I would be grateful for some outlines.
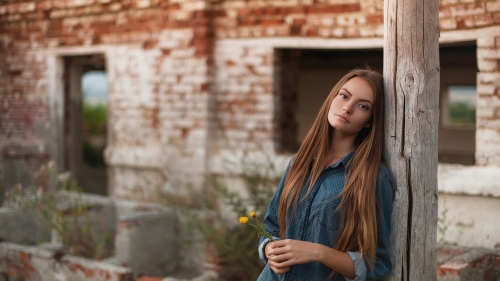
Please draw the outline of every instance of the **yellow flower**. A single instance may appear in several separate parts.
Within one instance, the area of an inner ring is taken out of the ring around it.
[[[245,224],[248,223],[248,217],[241,217],[240,216],[239,221],[241,224]]]
[[[250,213],[250,217],[251,217],[255,218],[256,216],[254,211],[253,211],[251,212]]]

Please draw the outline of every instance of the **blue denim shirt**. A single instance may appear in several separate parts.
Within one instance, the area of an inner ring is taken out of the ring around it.
[[[340,202],[339,194],[343,191],[347,164],[355,152],[351,152],[336,163],[324,169],[307,198],[299,201],[295,215],[287,218],[287,233],[286,238],[307,241],[322,244],[335,249],[336,237],[340,224],[340,214],[336,210]],[[394,191],[393,186],[392,176],[388,168],[380,163],[377,188],[378,215],[377,213],[378,235],[375,266],[372,274],[365,260],[359,261],[360,255],[356,252],[348,252],[355,265],[355,281],[368,280],[382,280],[391,273],[392,267],[389,250]],[[327,279],[332,271],[329,267],[317,262],[291,266],[288,272],[278,275],[270,268],[263,250],[269,240],[261,237],[259,245],[259,255],[266,265],[257,281],[316,281],[333,280],[342,281],[352,280],[337,273],[332,279]],[[264,219],[265,228],[275,237],[279,237],[278,210],[279,202],[285,179],[289,170],[292,158],[271,201]],[[301,200],[306,195],[307,187],[301,191]]]

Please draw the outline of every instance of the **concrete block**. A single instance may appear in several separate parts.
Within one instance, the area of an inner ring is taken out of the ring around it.
[[[496,280],[493,274],[497,267],[496,263],[495,263],[497,255],[493,250],[481,248],[469,248],[444,245],[438,245],[437,253],[438,267],[438,281],[487,281]]]
[[[48,248],[24,246],[6,242],[0,244],[0,273],[4,274],[11,280],[27,280],[48,281],[61,280],[84,281],[134,281],[133,275],[131,270],[125,267],[113,265],[98,261],[65,255],[60,257],[57,250]]]
[[[50,230],[39,213],[33,212],[26,212],[19,208],[11,207],[2,207],[0,210],[0,241],[8,241],[10,242],[31,245],[50,241],[51,233],[50,235]]]
[[[179,221],[176,212],[171,210],[165,210],[127,215],[119,218],[117,225],[117,234],[115,242],[116,256],[125,261],[135,274],[139,274],[153,276],[164,276],[173,275],[176,271],[179,264],[179,252],[180,248],[179,233]]]

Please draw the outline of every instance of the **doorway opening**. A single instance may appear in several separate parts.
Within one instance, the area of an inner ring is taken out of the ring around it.
[[[438,139],[438,161],[442,163],[449,163],[467,165],[475,165],[476,103],[477,96],[476,85],[476,79],[478,70],[476,52],[477,48],[475,42],[462,42],[464,43],[449,45],[441,45],[440,50],[440,117]]]
[[[107,80],[104,55],[100,54],[64,57],[64,159],[64,169],[70,171],[77,181],[83,192],[107,195],[107,186],[108,178],[106,164],[103,153],[107,143],[108,110],[107,101]]]

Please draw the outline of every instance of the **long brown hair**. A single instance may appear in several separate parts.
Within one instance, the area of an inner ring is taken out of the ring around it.
[[[343,252],[352,251],[357,251],[366,256],[369,266],[373,270],[375,259],[377,243],[377,182],[379,165],[383,160],[384,132],[384,97],[383,78],[379,73],[368,69],[357,69],[349,72],[335,85],[323,104],[313,124],[301,146],[290,168],[280,200],[278,215],[280,228],[279,232],[282,239],[286,238],[286,219],[289,210],[295,210],[299,201],[299,195],[302,188],[306,188],[306,179],[309,184],[306,196],[310,193],[325,165],[328,152],[330,148],[334,128],[328,123],[328,114],[332,101],[346,82],[355,77],[360,77],[369,83],[374,93],[374,101],[370,128],[362,128],[355,141],[356,149],[350,161],[344,188],[340,195],[341,199],[338,209],[341,219],[341,224],[337,237],[336,249]]]

